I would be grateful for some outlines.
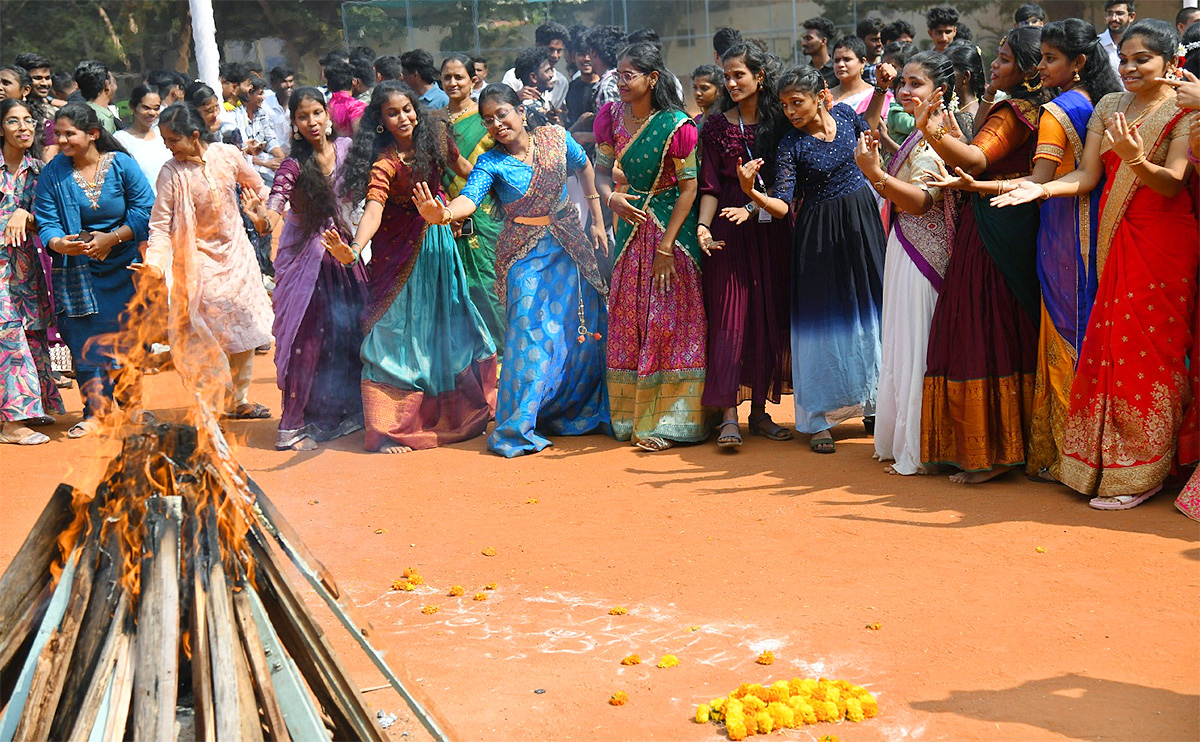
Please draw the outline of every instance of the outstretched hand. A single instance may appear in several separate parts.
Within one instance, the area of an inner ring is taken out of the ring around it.
[[[993,207],[1001,207],[1017,205],[1031,202],[1046,196],[1046,191],[1043,185],[1030,181],[1017,181],[1013,189],[1003,194],[991,198],[990,202]]]
[[[322,234],[322,245],[331,255],[340,262],[346,265],[354,263],[358,257],[346,242],[339,232],[334,229],[327,229]]]
[[[926,184],[934,187],[973,191],[977,190],[977,181],[961,167],[956,167],[954,171],[955,175],[949,173],[944,162],[939,159],[935,161],[935,170],[923,170],[922,178]]]
[[[421,216],[425,221],[431,224],[440,224],[444,223],[446,208],[442,202],[432,191],[426,182],[420,181],[415,184],[412,190],[413,202]]]

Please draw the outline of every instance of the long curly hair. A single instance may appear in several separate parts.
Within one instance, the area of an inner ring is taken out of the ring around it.
[[[773,184],[775,156],[779,141],[790,128],[779,99],[778,83],[781,75],[781,63],[778,58],[753,44],[742,42],[728,49],[722,57],[723,63],[740,58],[746,67],[755,76],[762,74],[763,78],[757,93],[757,108],[758,122],[755,136],[754,157],[764,159],[764,166],[761,171],[764,182],[768,185]],[[736,106],[726,87],[722,84],[720,94],[714,106],[720,112],[731,110]]]
[[[412,103],[417,113],[417,120],[414,132],[414,153],[413,166],[414,180],[428,182],[436,191],[437,181],[446,167],[447,135],[446,123],[424,109],[415,91],[401,81],[385,81],[374,87],[370,103],[364,112],[343,168],[340,194],[355,203],[365,199],[371,168],[385,148],[394,144],[394,137],[382,127],[382,109],[393,96],[403,96]]]
[[[329,219],[337,220],[339,215],[333,186],[321,169],[311,144],[306,137],[292,140],[291,156],[300,167],[291,193],[291,203],[304,235],[310,236],[322,228]],[[289,116],[294,128],[296,113],[300,104],[306,101],[316,102],[328,113],[326,99],[320,90],[314,87],[303,87],[294,89],[289,99]],[[338,223],[344,230],[348,226]]]

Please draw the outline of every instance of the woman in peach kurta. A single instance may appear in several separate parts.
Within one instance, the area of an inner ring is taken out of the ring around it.
[[[269,190],[236,147],[206,141],[200,115],[186,104],[173,104],[160,117],[160,133],[174,157],[160,171],[155,205],[151,214],[149,244],[144,262],[156,273],[172,275],[169,328],[175,363],[191,385],[214,394],[217,389],[206,381],[224,381],[227,414],[239,418],[266,418],[270,413],[264,406],[247,401],[255,348],[271,342],[272,310],[254,251],[241,222],[235,186],[241,186],[244,204],[259,224],[266,224],[263,202]]]

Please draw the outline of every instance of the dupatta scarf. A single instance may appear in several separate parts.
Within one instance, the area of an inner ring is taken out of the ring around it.
[[[1052,289],[1043,292],[1042,299],[1055,330],[1077,358],[1087,326],[1087,320],[1097,287],[1096,246],[1098,207],[1102,186],[1102,182],[1085,197],[1048,198],[1041,206],[1037,269],[1041,285]],[[1052,115],[1066,133],[1070,152],[1055,153],[1072,157],[1077,166],[1082,159],[1087,126],[1094,107],[1087,97],[1076,91],[1067,91],[1043,106],[1044,115]]]
[[[899,241],[907,254],[936,291],[940,292],[950,253],[958,220],[957,201],[953,192],[944,191],[942,200],[922,215],[914,215],[896,209],[892,211],[892,227]],[[914,130],[901,146],[889,164],[888,174],[894,178],[923,141],[921,130]]]
[[[661,188],[657,185],[669,164],[668,148],[677,130],[682,126],[694,124],[684,112],[671,110],[655,112],[618,155],[616,164],[626,176],[633,206],[647,212],[660,231],[665,231],[679,194],[678,182]],[[675,239],[676,244],[686,252],[699,268],[701,252],[697,236],[698,209],[693,205]],[[616,227],[616,249],[613,256],[614,263],[636,233],[635,225],[621,218]]]

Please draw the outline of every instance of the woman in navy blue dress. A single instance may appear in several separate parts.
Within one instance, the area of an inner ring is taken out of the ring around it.
[[[784,74],[779,85],[781,104],[793,128],[780,142],[776,163],[777,173],[772,197],[753,189],[761,158],[739,167],[739,180],[754,204],[781,219],[796,207],[792,260],[791,325],[792,371],[797,431],[810,434],[810,449],[820,454],[836,451],[830,429],[847,418],[873,416],[881,357],[882,280],[886,239],[879,210],[869,184],[855,165],[854,152],[859,136],[876,128],[887,90],[875,92],[864,118],[844,103],[830,106],[830,95],[818,71],[801,67]]]

